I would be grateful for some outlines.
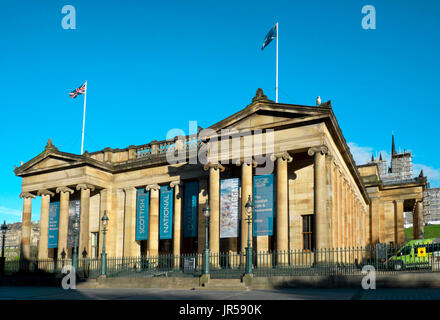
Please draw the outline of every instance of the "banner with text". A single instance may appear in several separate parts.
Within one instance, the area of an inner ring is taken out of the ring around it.
[[[220,238],[225,238],[238,237],[239,227],[239,223],[238,223],[240,212],[239,198],[239,194],[240,178],[232,178],[228,179],[221,180],[220,193]]]
[[[76,217],[77,218],[80,219],[80,200],[70,200],[69,203],[68,227],[67,247],[69,248],[73,248],[75,243],[74,221]]]
[[[48,248],[57,248],[58,246],[58,239],[59,221],[59,217],[60,203],[58,202],[51,202],[49,205],[49,215],[48,236]]]
[[[172,228],[173,196],[173,189],[168,186],[161,186],[160,189],[160,239],[172,239]]]
[[[141,189],[137,189],[136,204],[136,231],[135,240],[148,240],[148,228],[149,206],[149,192],[143,188]]]
[[[199,188],[197,180],[192,182],[185,183],[184,190],[184,238],[194,237],[198,236],[197,232],[198,232],[197,228],[198,208],[198,190]]]
[[[254,176],[253,181],[253,206],[253,236],[273,236],[273,195],[274,191],[273,184],[273,174]]]

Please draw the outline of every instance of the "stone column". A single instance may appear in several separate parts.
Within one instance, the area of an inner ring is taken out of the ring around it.
[[[183,194],[180,181],[175,181],[170,183],[170,187],[174,189],[174,204],[173,239],[173,253],[174,257],[175,267],[180,267],[180,259],[179,259],[181,252],[181,232],[182,210],[182,200]]]
[[[50,197],[55,195],[54,193],[48,190],[44,189],[38,191],[37,195],[41,196],[41,204],[40,227],[40,236],[39,241],[38,258],[39,260],[48,259],[48,235],[49,215],[49,211]]]
[[[277,211],[276,234],[276,248],[278,252],[287,252],[289,248],[288,243],[288,174],[288,163],[293,161],[291,156],[286,152],[281,155],[277,157],[277,172],[276,176],[277,180]],[[284,254],[277,255],[277,264],[284,263],[288,263]]]
[[[314,154],[314,197],[315,219],[315,230],[316,248],[319,249],[329,248],[328,225],[328,220],[326,214],[326,176],[325,155],[328,154],[328,150],[326,146],[309,148],[308,153],[312,157]]]
[[[413,215],[413,238],[416,239],[423,239],[424,237],[424,228],[423,207],[423,202],[420,200],[416,200],[415,209],[415,211]]]
[[[199,178],[198,183],[199,181],[198,204],[198,241],[198,253],[202,254],[204,249],[205,243],[205,217],[203,211],[204,206],[208,200],[208,183],[207,179],[203,178]],[[199,263],[202,263],[201,259]]]
[[[30,250],[31,228],[32,202],[32,199],[37,197],[33,194],[28,192],[23,192],[20,194],[20,198],[23,198],[23,205],[22,222],[21,245],[21,254],[20,259],[30,260]]]
[[[95,190],[95,187],[93,185],[83,184],[78,184],[76,187],[77,190],[80,190],[81,195],[80,196],[80,228],[79,241],[78,254],[80,258],[89,256],[89,222],[90,200],[90,192]]]
[[[140,256],[140,245],[136,242],[135,238],[136,220],[136,188],[132,187],[124,188],[125,196],[125,204],[124,227],[124,236],[123,257],[136,257]]]
[[[379,224],[379,243],[386,243],[386,228],[385,217],[384,202],[380,200],[378,208]]]
[[[159,244],[159,195],[160,185],[154,184],[146,187],[146,191],[150,191],[150,198],[149,217],[148,240],[148,256],[158,256],[159,252],[158,250]]]
[[[112,186],[108,186],[110,187],[100,190],[100,209],[99,224],[100,228],[99,239],[99,243],[100,253],[102,252],[104,236],[103,235],[103,227],[101,219],[104,215],[104,212],[106,212],[108,219],[106,230],[105,242],[106,252],[108,257],[115,257],[115,234],[116,216],[113,210],[112,196],[113,190]]]
[[[403,204],[404,206],[404,200],[396,200],[394,201],[395,209],[395,220],[394,218],[395,226],[395,241],[396,245],[399,245],[404,243],[404,219],[403,212],[404,214],[404,209]]]
[[[379,207],[380,199],[376,197],[375,197],[371,199],[371,201],[369,213],[370,219],[369,217],[370,240],[370,244],[373,245],[379,243],[379,223],[380,225],[379,218]]]
[[[241,215],[241,253],[244,254],[247,246],[248,234],[247,216],[247,212],[245,206],[248,200],[248,198],[250,195],[253,201],[253,192],[252,187],[253,183],[252,178],[252,160],[246,160],[241,165],[242,170],[241,171]],[[252,238],[252,223],[250,228],[251,234],[251,240]]]
[[[59,224],[58,247],[58,257],[61,258],[64,251],[65,255],[65,258],[67,258],[68,249],[67,246],[68,228],[69,210],[69,201],[70,195],[75,191],[67,187],[58,187],[56,190],[57,193],[60,193],[60,203]]]
[[[224,167],[220,164],[215,164],[209,163],[204,166],[205,171],[209,169],[209,205],[211,210],[210,215],[209,236],[209,240],[210,252],[214,254],[219,254],[219,230],[220,226],[219,217],[220,195],[220,171],[224,172]]]

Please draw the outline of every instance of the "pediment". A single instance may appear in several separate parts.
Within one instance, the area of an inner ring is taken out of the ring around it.
[[[66,159],[56,158],[52,156],[50,156],[37,163],[33,166],[30,168],[35,169],[51,169],[51,168],[63,166],[72,164],[75,161]]]
[[[17,175],[21,176],[35,173],[39,173],[47,171],[55,170],[68,167],[83,162],[81,156],[70,154],[65,153],[57,151],[45,151],[14,170]]]
[[[328,117],[329,115],[329,109],[317,107],[288,105],[271,103],[263,103],[250,106],[227,118],[213,125],[210,128],[218,131],[222,129],[234,129],[238,130],[251,129],[266,128],[269,126],[273,128],[284,125],[309,121],[319,118]]]

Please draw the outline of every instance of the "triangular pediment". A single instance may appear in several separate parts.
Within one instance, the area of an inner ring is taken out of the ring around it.
[[[21,176],[48,171],[56,170],[66,168],[78,164],[85,162],[82,156],[61,152],[54,148],[47,148],[41,153],[35,157],[19,167],[17,167],[14,171],[17,175]]]
[[[35,169],[39,170],[40,169],[51,169],[57,167],[68,165],[72,164],[75,161],[71,159],[64,159],[52,156],[50,156],[32,166],[31,168],[35,170]]]
[[[274,127],[310,121],[321,118],[329,117],[329,108],[318,107],[302,106],[289,105],[272,103],[259,103],[254,105],[251,105],[231,116],[213,125],[210,128],[218,131],[222,129],[234,129],[241,130],[245,129],[264,128],[268,126]]]

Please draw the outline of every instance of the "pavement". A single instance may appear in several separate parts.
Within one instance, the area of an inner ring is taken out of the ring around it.
[[[375,290],[366,290],[353,288],[339,289],[301,288],[266,290],[223,291],[215,290],[161,289],[138,289],[108,288],[104,289],[100,288],[86,289],[86,288],[65,290],[60,287],[0,287],[0,300],[440,300],[440,289],[427,288],[415,289],[392,289],[378,288]]]

